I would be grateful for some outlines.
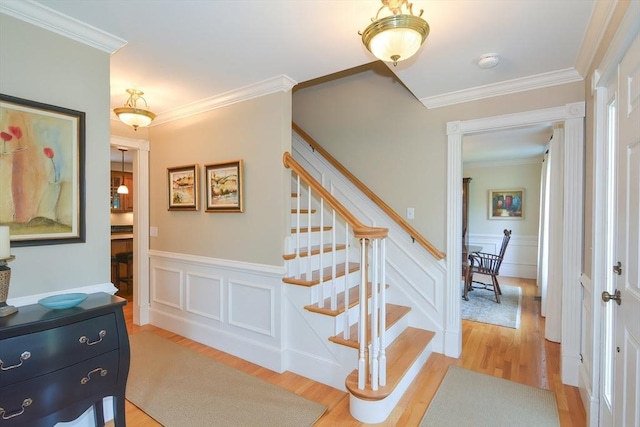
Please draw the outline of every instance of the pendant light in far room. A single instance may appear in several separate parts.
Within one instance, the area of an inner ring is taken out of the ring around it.
[[[125,181],[124,176],[125,178],[124,171],[124,153],[128,150],[120,148],[118,150],[122,152],[122,178],[121,185],[118,187],[117,192],[119,194],[129,194],[129,190],[127,186],[125,185]]]

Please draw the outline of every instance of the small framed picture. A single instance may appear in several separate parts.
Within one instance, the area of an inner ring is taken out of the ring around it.
[[[242,160],[238,160],[229,162],[205,165],[206,206],[206,212],[243,212],[243,165]]]
[[[524,189],[514,189],[512,190],[489,190],[489,219],[524,219]]]
[[[198,164],[183,166],[167,168],[168,180],[168,210],[187,210],[191,211],[198,210]]]

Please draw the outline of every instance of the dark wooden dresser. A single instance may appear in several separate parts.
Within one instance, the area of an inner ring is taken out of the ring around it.
[[[114,422],[117,427],[125,427],[125,389],[130,363],[130,348],[122,309],[127,300],[104,293],[89,294],[85,301],[76,307],[57,310],[48,309],[37,304],[19,307],[19,312],[0,319],[0,427],[17,426],[50,427],[59,422],[71,421],[77,418],[90,407],[94,407],[96,425],[104,426],[102,398],[113,395]]]

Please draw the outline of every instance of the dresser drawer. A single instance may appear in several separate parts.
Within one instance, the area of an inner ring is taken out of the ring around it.
[[[63,408],[71,405],[78,401],[95,396],[96,401],[109,394],[115,387],[118,380],[119,360],[118,351],[114,350],[58,371],[11,385],[0,388],[0,407],[5,410],[0,416],[0,426],[26,426],[35,420],[45,417],[59,408]]]
[[[118,348],[118,333],[114,313],[101,316],[59,327],[5,339],[0,341],[0,388],[31,378],[48,373]]]

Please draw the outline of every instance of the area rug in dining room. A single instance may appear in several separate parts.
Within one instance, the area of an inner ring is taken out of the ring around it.
[[[464,427],[468,426],[479,427],[559,427],[560,425],[555,392],[518,383],[476,372],[455,366],[450,366],[422,420],[419,427]]]
[[[327,407],[228,366],[149,332],[139,332],[130,336],[131,352],[131,365],[126,388],[126,399],[166,427],[224,426],[228,427],[275,426],[311,426],[322,416]]]
[[[478,288],[468,292],[469,301],[461,300],[461,311],[462,319],[508,327],[518,329],[520,324],[522,295],[521,288],[517,286],[501,285],[502,294],[500,304],[497,304],[493,290]]]

